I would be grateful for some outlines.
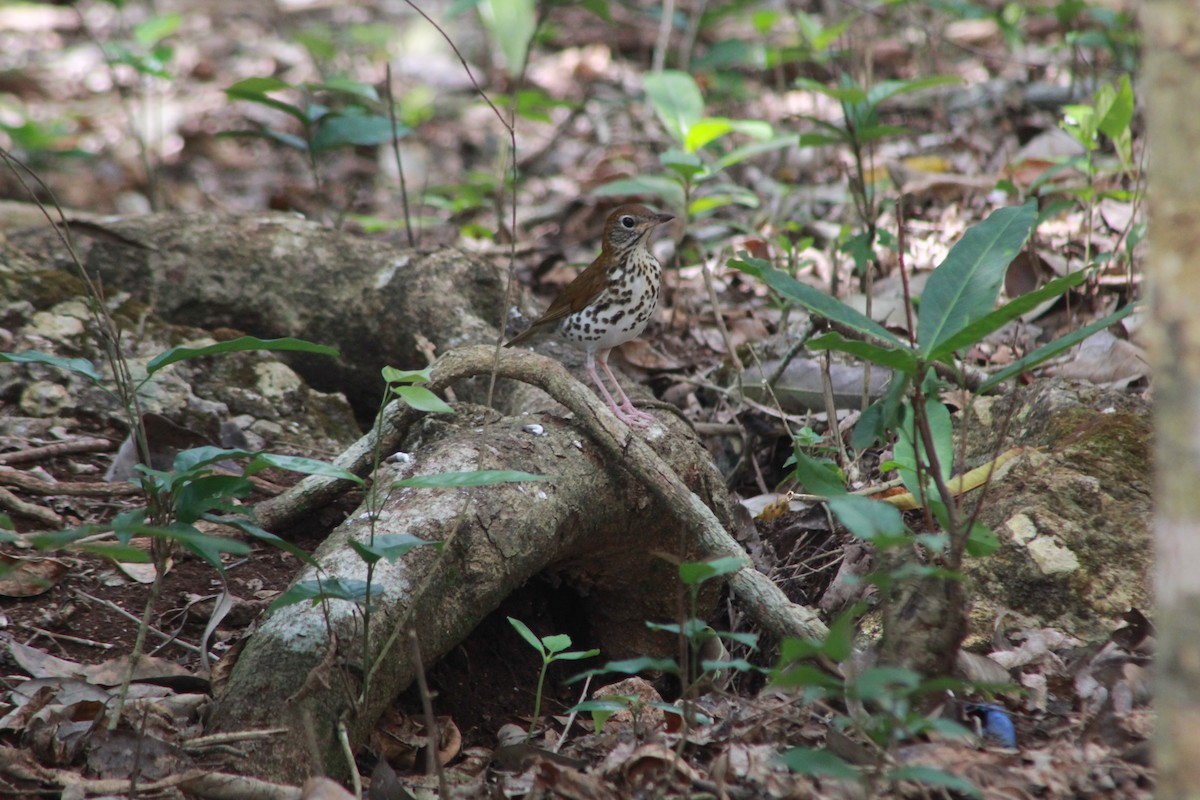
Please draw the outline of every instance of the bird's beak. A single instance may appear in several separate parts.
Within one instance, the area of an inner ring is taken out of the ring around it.
[[[674,219],[674,215],[669,214],[665,213],[660,213],[655,215],[656,223],[654,224],[659,225],[668,222]]]

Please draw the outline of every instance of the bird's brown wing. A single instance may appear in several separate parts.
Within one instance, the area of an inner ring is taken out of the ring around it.
[[[608,280],[608,271],[605,267],[605,261],[602,255],[595,260],[562,291],[543,315],[533,322],[528,330],[508,341],[505,346],[512,346],[522,343],[547,326],[557,322],[567,316],[580,310],[595,301],[604,289]]]

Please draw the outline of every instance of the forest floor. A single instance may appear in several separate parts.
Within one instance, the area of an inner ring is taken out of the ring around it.
[[[1102,88],[1136,71],[1137,29],[1117,2],[1012,15],[1013,4],[979,2],[841,7],[837,20],[747,2],[673,4],[677,18],[661,55],[657,4],[547,4],[524,71],[510,69],[512,30],[479,22],[489,3],[425,6],[457,47],[404,2],[98,2],[67,5],[0,3],[0,143],[31,167],[61,206],[77,219],[161,211],[295,212],[346,230],[428,248],[458,246],[507,261],[518,278],[549,298],[594,256],[605,213],[625,196],[685,216],[654,245],[669,274],[662,303],[646,336],[622,349],[620,365],[712,433],[714,459],[754,515],[781,496],[792,448],[775,411],[713,390],[734,354],[763,341],[786,347],[789,311],[761,284],[727,263],[739,253],[765,259],[902,330],[907,269],[918,283],[968,229],[996,208],[1037,196],[1044,217],[1030,247],[1009,269],[1004,289],[1011,298],[1080,268],[1094,270],[1066,302],[1048,304],[965,355],[979,370],[998,370],[1049,339],[1100,318],[1139,296],[1144,228],[1141,117],[1099,135],[1091,152],[1072,133]],[[995,641],[1013,680],[1037,672],[1046,691],[1011,692],[941,713],[983,731],[994,713],[1015,724],[1015,741],[890,734],[872,742],[834,700],[806,707],[750,669],[700,702],[707,719],[680,730],[678,718],[647,708],[641,720],[614,719],[600,733],[564,712],[580,698],[571,663],[551,670],[542,747],[564,737],[561,757],[495,745],[504,723],[529,724],[538,659],[504,621],[510,615],[549,635],[551,588],[530,585],[480,625],[472,639],[430,670],[443,732],[440,757],[462,796],[663,797],[960,797],[1027,797],[1151,797],[1144,617],[1107,640],[1084,641],[1050,627],[1012,631]],[[134,644],[150,575],[83,553],[43,561],[12,545],[1,556],[22,567],[0,581],[0,633],[9,680],[0,713],[0,796],[52,794],[75,774],[86,794],[123,794],[109,779],[128,779],[133,750],[139,782],[177,793],[169,778],[217,763],[216,750],[186,747],[203,730],[198,715],[143,716],[143,729],[82,743]],[[248,556],[225,563],[234,605],[205,638],[221,585],[207,564],[180,556],[165,577],[141,674],[145,696],[197,712],[211,686],[198,675],[198,641],[227,656],[297,571],[297,558],[258,544]],[[93,415],[37,419],[15,385],[0,398],[0,463],[46,481],[99,482],[126,432]],[[392,776],[418,797],[437,789],[424,771],[422,699],[414,689],[398,703],[359,765],[375,777],[371,797],[404,797]],[[815,605],[836,578],[848,536],[800,537],[785,523],[761,518],[759,534],[785,556],[772,573],[795,601]],[[1134,315],[1025,381],[1050,375],[1142,392],[1147,376]],[[880,135],[857,153],[848,143],[842,104],[828,93],[843,77],[866,85],[906,87],[859,119]],[[73,524],[109,517],[136,504],[131,496],[46,496],[6,481],[0,484]],[[703,92],[705,124],[673,129],[671,113],[687,117],[686,97],[650,97],[642,87],[658,55]],[[309,158],[299,118],[309,103],[323,103],[352,121]],[[287,107],[225,93],[241,80],[267,77],[304,89],[272,89]],[[370,118],[387,117],[386,65],[402,137],[396,154]],[[5,461],[39,446],[89,437],[105,440],[88,450]],[[622,688],[648,699],[676,700],[678,684],[633,678]],[[823,749],[838,758],[783,767],[776,756],[787,747]],[[749,459],[728,446],[719,430],[758,430]],[[30,202],[16,172],[2,170],[0,201]],[[877,451],[850,470],[860,483],[879,479]],[[478,94],[476,81],[502,111],[517,96],[522,109],[513,126]],[[0,235],[39,218],[13,205]],[[6,506],[19,534],[46,525]],[[8,349],[10,311],[0,297],[0,349]],[[506,174],[513,141],[520,175],[515,190]],[[768,668],[773,659],[734,647],[734,655]],[[311,551],[325,531],[312,529],[294,543]],[[804,424],[822,432],[827,416],[813,413]],[[713,626],[737,629],[734,611]]]

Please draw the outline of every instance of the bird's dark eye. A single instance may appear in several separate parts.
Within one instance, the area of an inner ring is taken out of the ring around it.
[[[625,215],[620,218],[620,222],[623,227],[630,229],[634,227],[635,223],[634,217],[630,215]]]

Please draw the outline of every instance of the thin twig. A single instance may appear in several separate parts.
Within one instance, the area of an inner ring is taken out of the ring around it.
[[[399,137],[392,83],[391,63],[386,64],[385,79],[385,85],[389,116],[392,132],[391,142],[399,178],[404,219],[409,247],[416,247],[416,242],[412,225],[406,182],[398,141]]]
[[[426,720],[426,752],[427,772],[436,772],[439,788],[439,797],[450,798],[448,783],[438,756],[440,737],[425,674],[418,638],[415,629],[409,629],[409,636],[412,647],[414,668],[423,710]]]
[[[341,747],[346,761],[352,784],[351,789],[355,798],[362,798],[362,789],[361,778],[354,757],[354,753],[350,743],[347,728],[344,719],[337,722],[337,738]]]
[[[75,594],[91,602],[102,605],[135,623],[140,623],[140,618],[112,602],[89,594],[79,589],[74,589]],[[148,631],[192,653],[199,654],[200,648],[170,634],[164,632],[153,626],[149,626]]]

